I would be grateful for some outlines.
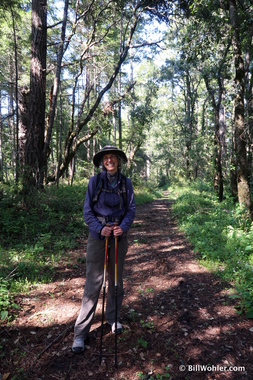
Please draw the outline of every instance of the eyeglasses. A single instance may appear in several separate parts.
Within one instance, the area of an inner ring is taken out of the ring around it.
[[[117,156],[112,154],[112,155],[107,156],[106,154],[103,158],[103,161],[113,160],[117,158]]]

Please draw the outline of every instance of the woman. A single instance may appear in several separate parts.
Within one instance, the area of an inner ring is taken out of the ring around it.
[[[119,321],[119,314],[122,303],[124,291],[123,288],[123,270],[127,248],[127,233],[135,217],[135,204],[132,184],[130,179],[121,174],[121,163],[127,162],[127,158],[124,152],[113,146],[106,146],[93,157],[94,166],[98,167],[102,164],[102,171],[98,176],[91,177],[86,194],[84,206],[84,220],[89,228],[89,232],[86,256],[86,280],[80,312],[75,324],[74,333],[74,341],[72,347],[73,353],[80,353],[84,351],[85,341],[89,332],[95,312],[103,280],[105,245],[106,238],[109,238],[108,265],[108,286],[106,310],[106,316],[107,322],[111,327],[113,334],[117,328],[117,333],[122,333],[122,326]],[[115,326],[115,319],[114,252],[115,236],[118,241],[117,250],[118,254],[117,261],[117,275],[118,279],[117,290],[117,326]]]

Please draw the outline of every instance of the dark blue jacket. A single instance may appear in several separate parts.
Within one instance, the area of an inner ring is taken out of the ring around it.
[[[99,196],[97,202],[93,205],[93,199],[97,184],[97,176],[91,177],[88,186],[85,199],[83,215],[85,223],[88,225],[90,233],[96,240],[101,238],[100,234],[102,227],[102,223],[98,220],[97,216],[106,217],[115,217],[122,221],[119,224],[124,233],[125,233],[129,230],[134,219],[136,210],[132,184],[129,178],[126,178],[127,207],[125,207],[123,196],[120,193],[121,188],[120,184],[121,174],[119,173],[118,181],[116,185],[112,187],[108,180],[106,171],[102,171],[100,177],[103,181],[105,189],[111,190],[113,189],[113,193],[102,191]]]

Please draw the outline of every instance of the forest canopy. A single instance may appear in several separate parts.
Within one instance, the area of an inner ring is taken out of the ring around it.
[[[1,23],[0,62],[0,178],[3,183],[15,183],[21,186],[24,193],[28,193],[32,189],[40,189],[50,182],[58,183],[61,178],[67,178],[73,182],[75,176],[88,178],[93,172],[92,155],[109,142],[125,150],[129,160],[126,170],[133,180],[148,181],[156,186],[175,181],[192,181],[203,178],[212,184],[220,201],[224,199],[224,190],[251,214],[252,173],[252,138],[253,128],[252,63],[253,5],[251,0],[205,1],[105,1],[101,0],[81,1],[13,1],[1,1],[0,10]]]

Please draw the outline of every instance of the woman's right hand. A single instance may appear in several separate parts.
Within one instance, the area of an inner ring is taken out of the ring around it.
[[[111,226],[104,226],[101,232],[101,236],[108,237],[110,237],[112,232],[112,228],[114,227]]]

